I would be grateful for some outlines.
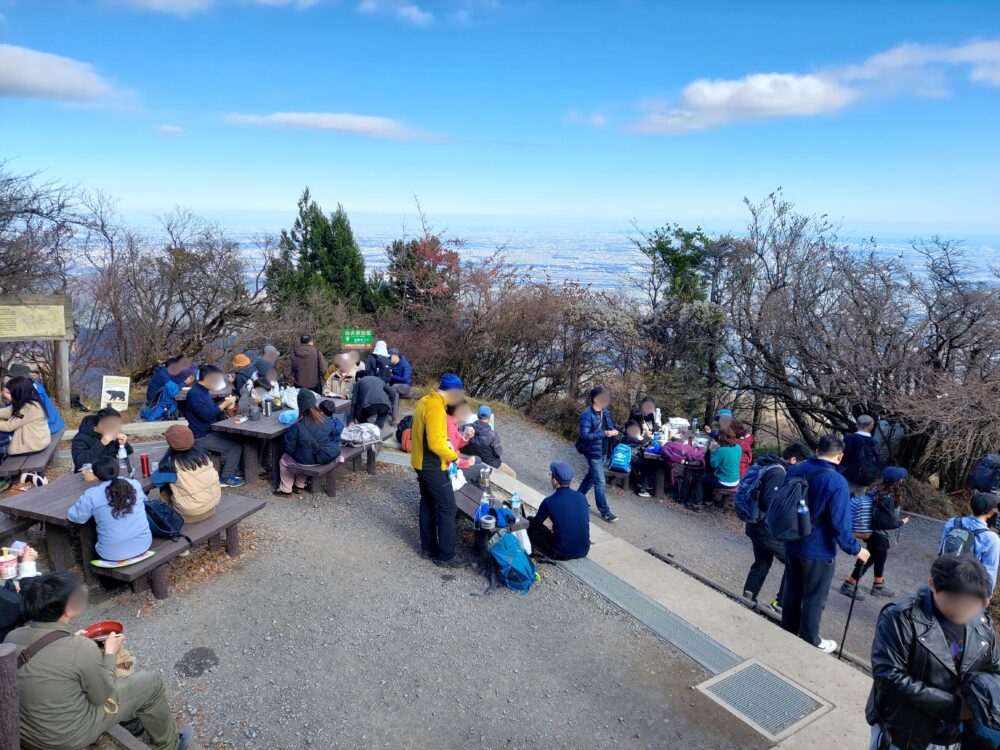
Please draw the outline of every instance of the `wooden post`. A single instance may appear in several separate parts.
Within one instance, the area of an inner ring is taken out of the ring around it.
[[[19,696],[17,680],[16,647],[11,644],[0,644],[0,750],[19,750],[20,744],[19,715]]]
[[[61,406],[66,407],[70,406],[70,380],[69,357],[70,342],[65,340],[54,340],[55,356],[55,375],[57,403]]]

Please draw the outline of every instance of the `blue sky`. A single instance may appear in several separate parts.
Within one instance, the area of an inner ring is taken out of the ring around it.
[[[742,197],[761,198],[779,184],[802,209],[828,213],[855,229],[1000,233],[1000,4],[993,2],[715,2],[470,0],[0,0],[0,153],[17,171],[42,170],[50,177],[108,191],[127,212],[163,211],[177,204],[210,214],[288,211],[306,183],[326,207],[341,201],[350,212],[410,212],[415,194],[430,213],[717,222],[743,216]]]

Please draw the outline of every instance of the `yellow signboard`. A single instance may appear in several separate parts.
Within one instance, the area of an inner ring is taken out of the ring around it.
[[[15,339],[30,340],[38,338],[66,337],[66,311],[62,305],[12,305],[0,304],[0,339]]]
[[[104,375],[102,383],[102,390],[100,404],[100,408],[111,406],[120,412],[128,410],[130,385],[130,378],[122,376],[114,376]]]

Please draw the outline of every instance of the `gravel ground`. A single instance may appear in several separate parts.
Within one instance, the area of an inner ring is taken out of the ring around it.
[[[120,593],[95,604],[92,619],[111,617],[125,622],[127,642],[142,668],[161,671],[177,711],[194,719],[202,743],[208,748],[516,748],[539,747],[566,748],[758,748],[770,743],[690,687],[709,677],[702,669],[588,588],[553,566],[543,566],[543,581],[524,598],[504,589],[484,597],[485,580],[472,570],[444,571],[417,557],[416,484],[409,470],[382,466],[376,480],[361,474],[346,481],[336,501],[305,495],[291,500],[271,499],[267,508],[246,524],[245,556],[214,576],[208,553],[197,553],[179,568],[209,579],[190,587],[177,587],[170,599],[153,604],[147,596]],[[250,494],[267,492],[259,483],[248,490]],[[465,522],[464,541],[472,539]]]
[[[644,549],[652,547],[734,592],[740,594],[753,558],[751,546],[735,513],[723,515],[716,512],[693,513],[667,497],[662,503],[615,489],[608,489],[609,506],[622,519],[608,528],[610,532]],[[575,467],[577,483],[586,471],[586,462],[567,441],[522,419],[505,415],[497,420],[505,451],[504,460],[516,470],[520,480],[543,491],[549,487],[548,466],[551,461],[563,460]],[[915,517],[901,531],[899,544],[892,547],[886,569],[887,584],[901,596],[912,591],[927,582],[931,564],[936,556],[943,525],[940,521]],[[878,613],[889,600],[870,597],[856,604],[845,649],[868,661]],[[835,591],[853,569],[853,559],[841,553],[837,560],[837,570],[823,622],[822,636],[841,641],[851,600]],[[777,593],[783,565],[776,561],[759,598],[761,602],[770,601]],[[863,580],[863,592],[871,587],[872,573],[870,569]],[[596,523],[602,523],[594,509]]]

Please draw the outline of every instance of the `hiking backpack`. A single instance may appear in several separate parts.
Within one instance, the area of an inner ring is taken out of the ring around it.
[[[872,529],[878,531],[890,531],[902,527],[902,511],[891,494],[884,492],[879,492],[873,499],[871,522]]]
[[[157,393],[154,397],[139,410],[139,420],[149,422],[175,418],[178,410],[176,398],[181,389],[176,382],[169,380]]]
[[[401,418],[397,424],[395,432],[396,439],[402,446],[404,433],[407,431],[412,430],[412,425],[413,419],[412,415],[408,415]]]
[[[808,507],[809,481],[803,476],[788,477],[776,493],[765,513],[765,522],[770,535],[780,542],[791,542],[801,540],[812,532],[812,523]]]
[[[734,499],[734,508],[740,520],[746,523],[757,523],[764,519],[763,513],[760,504],[760,498],[764,477],[771,468],[778,467],[784,472],[782,465],[776,463],[763,465],[756,463],[749,467],[740,483]]]
[[[955,525],[943,539],[940,551],[940,555],[974,555],[976,538],[981,534],[987,532],[989,529],[968,529]]]
[[[632,451],[630,447],[620,442],[612,452],[610,462],[610,469],[622,473],[629,473],[631,465]]]
[[[181,533],[184,523],[183,517],[169,504],[156,500],[145,500],[145,510],[151,533],[155,537],[168,539],[175,541],[180,537],[187,538],[190,544],[190,539]]]
[[[494,561],[499,580],[509,589],[519,591],[525,596],[537,577],[537,569],[514,534],[504,532],[495,534],[488,546],[488,552]]]
[[[366,446],[381,442],[381,433],[377,425],[370,423],[364,422],[353,424],[345,428],[341,434],[341,443],[354,446]]]
[[[972,482],[974,489],[984,492],[997,493],[1000,489],[1000,456],[996,453],[986,453],[979,461],[974,468],[972,476]]]

